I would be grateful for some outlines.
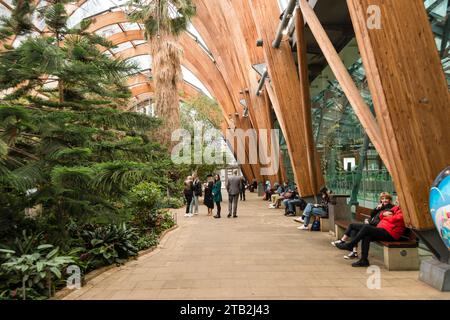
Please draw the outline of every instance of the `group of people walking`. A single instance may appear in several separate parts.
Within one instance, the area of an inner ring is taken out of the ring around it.
[[[219,174],[213,175],[209,174],[203,187],[196,173],[193,173],[192,176],[188,176],[184,183],[184,194],[186,201],[186,210],[185,217],[191,217],[198,214],[199,197],[203,196],[204,204],[207,208],[208,212],[207,215],[212,216],[214,207],[215,205],[217,211],[213,218],[221,218],[222,186],[221,179]],[[238,176],[238,170],[235,169],[232,176],[228,178],[226,185],[229,197],[229,209],[228,218],[232,217],[237,218],[237,207],[239,196],[241,200],[245,201],[245,195],[246,181],[242,176]]]

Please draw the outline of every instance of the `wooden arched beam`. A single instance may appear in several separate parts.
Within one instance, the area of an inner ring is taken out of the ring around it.
[[[228,115],[233,115],[237,112],[242,113],[242,108],[239,104],[239,97],[231,95],[227,83],[222,74],[214,63],[210,58],[190,36],[183,32],[179,39],[180,43],[184,50],[183,60],[182,62],[190,71],[194,73],[207,88],[216,98],[222,108],[223,115],[228,127],[233,126]],[[128,22],[126,15],[122,12],[109,12],[95,17],[94,21],[88,30],[94,32],[109,25],[120,23]],[[144,40],[144,34],[142,30],[132,30],[112,35],[109,39],[116,45],[129,41],[138,40]],[[129,48],[116,55],[124,58],[128,58],[150,52],[147,44]],[[255,176],[260,179],[258,173],[260,168],[254,168],[250,165],[243,165],[243,170],[248,178],[251,179]],[[251,124],[241,123],[240,119],[237,127],[252,128]]]
[[[127,84],[130,88],[132,86],[134,87],[130,89],[132,92],[132,96],[134,97],[133,91],[132,89],[139,85],[148,84],[151,89],[151,92],[154,92],[153,81],[149,79],[145,75],[141,74],[137,74],[127,79]],[[184,99],[191,98],[201,94],[201,92],[193,86],[185,81],[184,81],[181,88],[180,97]]]

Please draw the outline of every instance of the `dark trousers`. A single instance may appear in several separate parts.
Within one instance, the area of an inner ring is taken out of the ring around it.
[[[186,203],[187,203],[186,208],[186,213],[189,213],[190,206],[193,196],[191,195],[185,195]]]
[[[344,234],[349,237],[352,238],[354,238],[360,230],[365,224],[363,223],[351,223],[347,228]]]
[[[245,200],[245,189],[241,189],[240,192],[240,200],[246,201]]]
[[[358,232],[354,238],[350,242],[351,247],[357,246],[358,242],[362,240],[361,251],[361,259],[367,259],[371,241],[396,241],[385,229],[375,227],[368,224],[363,224]]]
[[[237,207],[239,196],[238,194],[234,195],[229,194],[229,216],[230,214],[231,216],[232,212],[235,217],[237,214]]]
[[[220,202],[215,202],[217,209],[217,216],[221,217],[220,216],[221,210],[221,206]]]

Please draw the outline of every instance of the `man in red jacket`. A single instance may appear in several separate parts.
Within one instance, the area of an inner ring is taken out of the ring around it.
[[[369,266],[368,255],[371,241],[395,241],[400,239],[405,230],[405,226],[403,218],[403,214],[399,206],[396,206],[380,214],[380,221],[376,227],[369,224],[364,225],[350,243],[339,243],[335,245],[340,249],[351,251],[356,244],[362,239],[361,252],[361,259],[351,265],[354,267],[365,267]]]

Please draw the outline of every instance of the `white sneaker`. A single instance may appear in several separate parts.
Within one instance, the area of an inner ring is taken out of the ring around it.
[[[200,213],[197,212],[195,213],[194,214],[194,215],[198,215]]]
[[[297,227],[297,229],[302,230],[309,230],[309,228],[307,226],[303,225],[304,226]]]
[[[347,255],[344,256],[344,259],[350,260],[353,259],[357,259],[358,257],[358,253],[353,251]]]
[[[296,221],[294,222],[304,223],[304,221],[302,217],[301,216],[292,220]]]
[[[332,241],[331,243],[335,248],[337,244],[345,242],[346,241],[339,240],[335,240],[337,241]]]
[[[275,207],[275,205],[271,204],[270,203],[268,207],[274,209]]]
[[[189,214],[188,217],[189,218],[193,217],[193,214]]]
[[[184,213],[184,217],[189,217],[189,214],[187,212],[185,215]]]

